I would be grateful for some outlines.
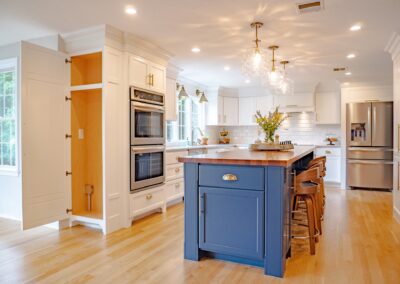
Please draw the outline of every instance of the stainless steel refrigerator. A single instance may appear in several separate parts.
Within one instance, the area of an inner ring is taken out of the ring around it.
[[[353,188],[392,189],[393,173],[393,102],[366,102],[364,103],[348,103],[346,107],[346,133],[347,155],[347,187]]]

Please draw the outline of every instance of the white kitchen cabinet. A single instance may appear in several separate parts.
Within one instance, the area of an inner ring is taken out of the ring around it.
[[[272,111],[274,107],[273,102],[273,96],[263,96],[261,97],[256,97],[255,100],[255,111],[259,111],[258,110],[264,115],[268,114],[271,110]]]
[[[338,183],[340,183],[341,179],[341,150],[340,148],[330,147],[321,147],[316,149],[316,155],[317,157],[322,156],[326,156],[326,175],[324,179],[325,182]]]
[[[328,93],[316,93],[316,124],[340,124],[340,94],[335,92]]]
[[[310,93],[296,93],[298,94],[288,95],[275,95],[274,98],[274,107],[279,107],[280,111],[285,112],[304,112],[302,111],[308,112],[315,111],[315,98],[314,94]]]
[[[166,67],[162,66],[140,57],[133,55],[129,55],[129,85],[161,93],[165,93],[166,87]]]
[[[224,98],[218,95],[216,108],[217,112],[217,119],[216,124],[219,125],[223,124],[224,122]]]
[[[239,98],[239,125],[251,125],[255,124],[256,101],[257,100],[253,97],[247,97],[245,98]]]
[[[177,119],[177,113],[176,104],[177,100],[176,89],[176,80],[171,78],[167,77],[166,82],[166,86],[165,107],[165,119],[168,121],[176,121]]]
[[[141,191],[137,193],[130,194],[129,199],[129,216],[132,220],[136,217],[147,213],[156,209],[160,209],[164,213],[166,210],[165,184],[160,186],[156,187],[149,190]]]
[[[238,98],[230,97],[223,97],[223,125],[238,125],[238,113],[239,109],[238,104],[239,101]]]

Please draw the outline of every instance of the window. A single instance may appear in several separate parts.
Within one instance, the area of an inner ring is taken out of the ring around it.
[[[167,121],[167,141],[169,142],[184,141],[193,139],[195,142],[200,137],[200,133],[199,129],[204,129],[205,123],[204,117],[205,113],[204,104],[199,104],[196,97],[183,100],[177,100],[177,121]],[[192,129],[194,129],[193,134],[194,137],[191,137],[192,133]]]
[[[17,123],[17,59],[8,59],[6,60],[0,60],[0,170],[5,171],[15,171],[17,168],[17,139],[16,135]]]

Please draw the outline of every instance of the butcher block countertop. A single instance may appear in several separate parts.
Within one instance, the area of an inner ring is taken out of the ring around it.
[[[211,154],[203,154],[191,156],[180,157],[178,162],[191,163],[214,164],[237,165],[268,166],[278,166],[287,167],[315,150],[315,146],[295,146],[293,150],[285,151],[252,151],[248,149],[239,149],[231,151]]]

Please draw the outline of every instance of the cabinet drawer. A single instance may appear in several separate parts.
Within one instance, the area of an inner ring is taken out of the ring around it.
[[[137,193],[130,194],[130,213],[131,217],[133,217],[162,206],[164,202],[165,197],[164,196],[164,186],[153,189],[144,191]]]
[[[264,190],[264,168],[262,167],[237,166],[217,165],[199,165],[199,183],[201,186],[218,187],[230,188],[237,189],[241,189]]]
[[[183,197],[184,193],[184,183],[183,179],[180,179],[172,181],[166,183],[165,188],[165,194],[167,202],[168,202],[175,199]]]
[[[339,148],[328,147],[324,147],[322,148],[317,148],[316,151],[316,156],[340,156],[341,152],[341,149]]]
[[[184,150],[186,151],[167,152],[166,151],[165,157],[166,155],[166,165],[176,164],[179,163],[178,160],[178,158],[182,156],[186,156],[188,155],[188,151]]]
[[[166,179],[167,181],[170,180],[181,178],[183,177],[184,170],[183,169],[183,163],[178,163],[180,164],[167,165],[166,168]]]

